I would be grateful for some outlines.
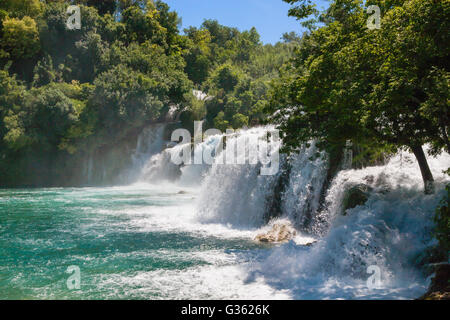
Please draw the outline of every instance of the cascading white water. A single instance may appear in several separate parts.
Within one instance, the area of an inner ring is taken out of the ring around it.
[[[86,179],[87,184],[91,184],[92,180],[93,164],[93,159],[92,154],[89,154],[87,161],[85,162],[84,169],[84,176]]]
[[[268,140],[268,133],[274,129],[272,126],[240,130],[235,133],[209,136],[202,142],[195,145],[190,163],[179,165],[172,164],[171,157],[175,154],[182,152],[186,145],[178,145],[167,148],[161,152],[150,157],[141,168],[138,181],[152,183],[166,181],[176,182],[179,186],[200,186],[198,205],[198,217],[200,221],[230,224],[236,227],[260,227],[264,222],[264,215],[266,203],[266,199],[272,196],[273,186],[279,177],[279,173],[272,175],[259,175],[262,167],[261,160],[265,163],[270,162],[267,143],[260,143]],[[202,156],[211,155],[213,164],[209,164],[206,160],[199,164],[194,164],[195,157],[203,158]],[[278,152],[280,145],[274,142],[271,146],[273,152]],[[226,145],[223,151],[216,148],[223,143]],[[234,164],[230,164],[227,160],[234,159]]]
[[[139,168],[143,166],[151,156],[159,153],[163,150],[164,146],[163,133],[164,135],[165,125],[161,124],[157,124],[152,126],[146,127],[138,137],[136,149],[135,153],[133,155],[133,166]]]
[[[127,180],[135,182],[142,179],[143,170],[150,165],[154,156],[161,154],[165,147],[164,133],[166,126],[163,124],[156,124],[145,127],[138,137],[135,151],[132,155],[132,165],[124,175],[126,176]]]
[[[435,178],[437,192],[433,195],[424,195],[422,178],[416,160],[412,154],[404,152],[393,157],[386,165],[370,167],[358,170],[341,170],[333,180],[326,193],[322,210],[319,205],[328,169],[327,155],[318,151],[313,142],[288,159],[282,157],[278,174],[266,176],[260,175],[261,163],[250,164],[248,153],[251,143],[246,147],[239,164],[204,164],[177,166],[170,162],[171,155],[180,152],[183,146],[177,145],[151,157],[141,171],[141,180],[149,182],[168,180],[179,186],[189,185],[197,189],[195,220],[204,225],[220,224],[232,229],[256,231],[267,222],[269,200],[276,196],[280,199],[279,218],[287,219],[300,228],[300,236],[304,231],[312,232],[318,241],[311,247],[300,246],[297,241],[285,244],[268,251],[258,262],[244,266],[250,280],[263,277],[265,282],[276,289],[289,290],[293,298],[415,298],[426,291],[426,279],[417,266],[426,249],[437,243],[432,237],[434,209],[443,195],[443,188],[449,179],[441,172],[450,166],[450,157],[447,153],[435,158],[429,157],[429,164]],[[365,184],[370,191],[368,201],[364,204],[348,210],[346,216],[342,214],[343,199],[349,187]],[[240,140],[254,141],[265,138],[272,127],[257,127],[226,136],[226,148],[234,148]],[[368,266],[376,266],[381,272],[381,283],[379,289],[369,289],[366,284]],[[211,153],[224,135],[210,137],[195,147],[194,153]],[[283,188],[277,190],[277,185],[283,174],[287,174]]]
[[[268,175],[260,175],[261,163],[250,159],[250,150],[260,139],[267,139],[267,133],[274,129],[270,127],[259,127],[241,131],[235,135],[227,136],[225,153],[231,148],[237,156],[235,164],[220,164],[214,163],[206,176],[202,186],[198,203],[198,215],[201,222],[216,222],[233,225],[238,228],[259,227],[263,224],[267,198],[272,195],[274,185],[280,174]],[[267,150],[261,148],[257,150],[259,159],[266,157]],[[246,148],[237,154],[237,145],[242,145]],[[273,151],[278,151],[280,145],[276,144]]]
[[[412,192],[419,197],[429,198],[434,196],[427,196],[423,195],[423,181],[418,164],[413,154],[408,152],[401,152],[391,158],[387,165],[369,167],[358,170],[343,170],[338,173],[328,191],[325,199],[326,209],[316,216],[316,220],[326,221],[328,226],[324,229],[327,229],[334,219],[340,216],[343,210],[342,206],[346,190],[357,185],[365,185],[369,187],[372,195],[378,199],[384,198],[393,199],[402,199],[408,196]],[[445,182],[449,180],[444,171],[450,167],[450,156],[445,153],[437,157],[428,157],[428,161],[438,188],[443,189]],[[402,190],[402,194],[397,192]]]
[[[163,180],[174,180],[178,178],[180,174],[180,170],[178,166],[174,165],[170,160],[171,151],[170,149],[166,149],[160,153],[153,155],[145,164],[140,173],[139,181],[143,181],[153,183]]]
[[[313,142],[307,146],[303,146],[299,152],[290,159],[290,168],[289,181],[286,189],[282,197],[282,214],[287,217],[298,226],[306,227],[312,217],[310,216],[319,209],[321,195],[327,174],[328,166],[327,155],[323,152],[318,152],[315,143]]]
[[[428,160],[436,181],[437,192],[433,195],[424,195],[422,179],[418,165],[412,154],[403,152],[390,160],[386,165],[354,170],[342,170],[334,179],[326,197],[326,209],[315,217],[314,226],[323,235],[310,250],[292,243],[282,246],[270,253],[261,263],[253,265],[250,273],[252,277],[263,276],[269,284],[280,289],[289,288],[294,294],[295,298],[319,299],[396,298],[415,298],[426,292],[427,284],[425,277],[417,267],[429,247],[437,244],[432,234],[434,210],[444,193],[444,185],[450,180],[441,172],[450,166],[450,156],[446,154]],[[342,204],[346,189],[357,184],[367,184],[373,189],[366,204],[347,210],[346,216],[342,215]],[[367,270],[368,266],[375,266],[380,272],[380,282],[378,288],[369,288],[366,282],[370,275]]]

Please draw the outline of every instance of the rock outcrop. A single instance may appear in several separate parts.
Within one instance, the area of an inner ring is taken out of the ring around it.
[[[293,227],[290,221],[278,220],[280,221],[275,221],[270,224],[270,228],[268,231],[258,234],[254,239],[261,242],[286,242],[292,240],[296,235],[296,231]]]
[[[432,278],[430,287],[426,294],[419,298],[421,300],[450,300],[450,264],[447,263],[436,264],[434,277]]]
[[[359,205],[364,205],[368,199],[372,188],[364,184],[359,184],[352,187],[346,191],[343,201],[343,215],[346,215],[346,210],[354,208]]]

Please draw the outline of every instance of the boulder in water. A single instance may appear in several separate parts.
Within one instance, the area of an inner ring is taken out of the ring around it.
[[[364,205],[368,199],[371,189],[372,188],[364,184],[359,184],[352,187],[346,191],[343,202],[343,215],[346,215],[346,210],[354,208],[359,205]]]
[[[418,299],[425,300],[450,300],[450,284],[449,280],[450,276],[450,263],[441,263],[440,264],[436,264],[434,277],[431,280],[431,284],[427,293]]]
[[[258,234],[255,238],[256,241],[265,242],[284,242],[292,240],[296,235],[296,231],[293,227],[290,221],[277,221],[272,223],[271,224],[271,228],[267,231],[263,233]]]

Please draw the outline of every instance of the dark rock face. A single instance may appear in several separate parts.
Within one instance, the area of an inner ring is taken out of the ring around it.
[[[354,208],[359,205],[364,205],[368,199],[371,191],[372,191],[372,188],[364,184],[359,184],[352,187],[348,190],[346,192],[343,202],[343,215],[346,215],[346,210]]]
[[[435,265],[435,274],[431,281],[431,284],[427,293],[418,299],[423,300],[450,300],[450,263],[443,263]]]
[[[264,217],[264,221],[267,223],[272,219],[280,217],[282,214],[282,200],[283,194],[288,184],[291,170],[290,164],[284,159],[281,162],[281,167],[279,172],[278,177],[274,186],[272,195],[266,199],[266,211]]]
[[[417,255],[415,259],[415,264],[419,269],[423,270],[424,274],[428,276],[435,272],[435,266],[443,263],[448,260],[448,253],[442,246],[437,245],[430,247],[425,250]]]

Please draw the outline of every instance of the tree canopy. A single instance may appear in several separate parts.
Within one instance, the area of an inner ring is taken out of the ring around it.
[[[6,0],[0,3],[0,175],[6,182],[20,180],[15,175],[23,169],[21,160],[32,154],[44,153],[55,157],[61,154],[76,156],[97,149],[110,146],[150,123],[164,120],[170,108],[177,107],[184,127],[190,128],[195,120],[206,120],[205,127],[217,125],[224,129],[231,127],[236,128],[260,122],[265,118],[261,108],[269,102],[267,94],[270,80],[277,76],[279,67],[290,58],[298,41],[287,40],[273,45],[263,45],[255,28],[243,31],[222,25],[216,20],[205,20],[200,28],[190,27],[184,30],[184,35],[179,29],[181,18],[162,1],[131,0],[93,1],[89,0],[72,1]],[[67,28],[68,5],[78,5],[81,13],[81,29]],[[204,91],[209,97],[202,101],[194,98],[193,89]]]
[[[286,0],[294,6],[289,13],[300,19],[307,19],[314,14],[316,23],[310,24],[310,32],[303,37],[294,58],[283,68],[282,76],[274,81],[274,89],[271,96],[271,103],[267,111],[273,114],[272,120],[280,126],[287,150],[291,150],[312,139],[317,139],[322,147],[328,149],[345,144],[347,140],[377,148],[395,149],[408,147],[417,157],[424,180],[426,192],[432,192],[432,177],[422,146],[428,142],[432,147],[431,152],[438,153],[443,150],[450,151],[448,142],[449,118],[449,41],[448,35],[450,7],[450,1],[418,0],[392,0],[376,1],[381,9],[381,29],[367,29],[368,14],[365,8],[375,2],[367,0],[366,7],[361,0],[334,0],[326,12],[318,13],[312,6],[311,1]]]

